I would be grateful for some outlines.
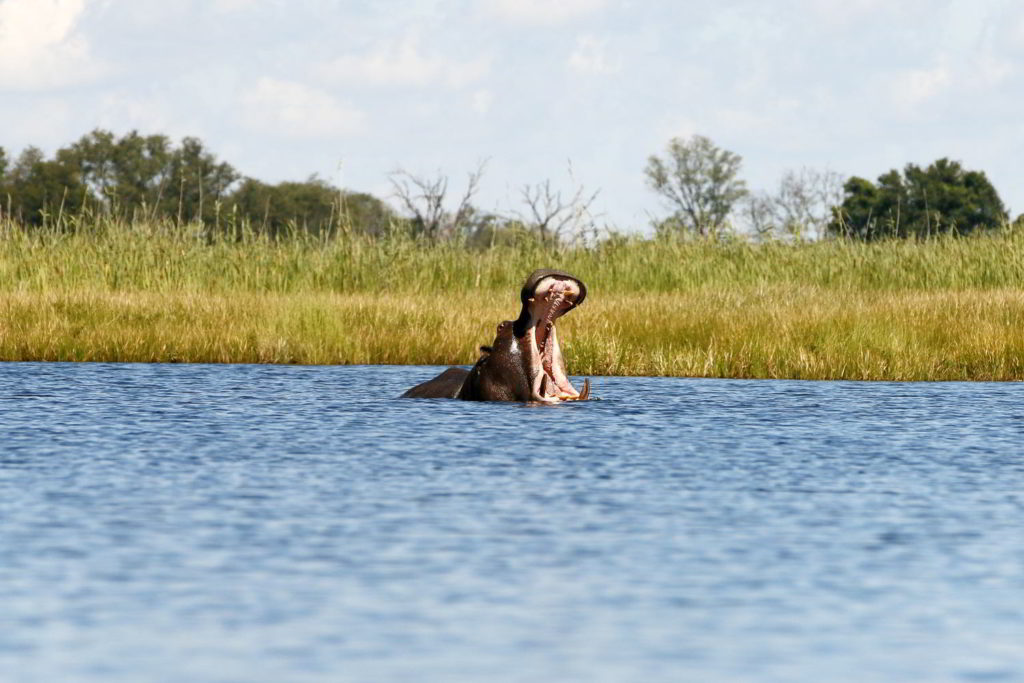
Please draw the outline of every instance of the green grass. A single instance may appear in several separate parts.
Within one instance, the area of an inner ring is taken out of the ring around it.
[[[0,220],[0,360],[63,360],[310,363],[470,363],[478,346],[491,341],[496,323],[518,314],[518,287],[531,269],[551,266],[571,271],[588,283],[588,301],[561,323],[563,345],[573,374],[610,374],[918,380],[967,379],[1024,380],[1024,233],[1009,231],[980,237],[866,244],[842,241],[799,244],[611,239],[594,248],[556,248],[529,242],[476,251],[454,243],[429,245],[398,237],[378,242],[346,234],[336,239],[295,238],[275,242],[249,235],[238,241],[203,239],[198,230],[153,223],[126,224],[99,219],[69,224],[64,232],[30,232]]]

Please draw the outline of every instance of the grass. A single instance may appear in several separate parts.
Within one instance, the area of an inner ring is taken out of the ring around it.
[[[177,230],[168,225],[95,220],[60,231],[29,232],[0,220],[0,360],[189,362],[466,364],[475,360],[477,347],[492,340],[496,323],[518,314],[518,286],[533,267],[556,266],[577,274],[589,285],[588,301],[559,325],[568,363],[573,374],[651,375],[892,380],[1024,380],[1024,235],[1010,231],[988,236],[869,244],[841,241],[802,244],[611,239],[594,248],[559,249],[528,243],[475,251],[456,244],[423,245],[400,237],[377,242],[346,235],[333,240],[297,238],[274,242],[248,235],[239,241],[204,240],[195,229]]]

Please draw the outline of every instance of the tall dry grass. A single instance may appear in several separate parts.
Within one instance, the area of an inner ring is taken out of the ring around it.
[[[424,244],[398,237],[376,242],[350,234],[327,240],[299,236],[274,242],[251,234],[239,240],[210,239],[198,230],[153,223],[127,224],[98,220],[35,233],[0,221],[0,360],[71,360],[304,363],[471,363],[478,345],[491,341],[496,322],[517,315],[519,286],[530,269],[549,265],[573,272],[588,283],[589,300],[561,324],[567,360],[573,373],[915,380],[1024,378],[1024,235],[1010,231],[986,236],[867,244],[842,240],[803,244],[610,239],[593,248],[556,248],[529,242],[476,251],[458,243]]]

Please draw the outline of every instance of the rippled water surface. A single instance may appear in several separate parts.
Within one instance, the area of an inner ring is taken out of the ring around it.
[[[0,364],[0,681],[727,681],[1024,680],[1024,386],[1017,384],[908,384],[597,378],[597,401],[549,407],[395,399],[404,389],[433,375],[433,368],[58,364]]]

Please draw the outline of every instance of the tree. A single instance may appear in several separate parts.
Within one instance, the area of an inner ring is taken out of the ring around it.
[[[775,236],[780,232],[776,217],[775,202],[775,197],[767,192],[755,192],[745,197],[740,206],[741,218],[756,236],[763,239],[769,239]]]
[[[0,146],[0,209],[14,219],[38,226],[50,217],[79,215],[83,210],[134,220],[170,220],[180,224],[195,221],[203,223],[205,236],[211,239],[217,230],[239,231],[246,223],[258,231],[274,235],[293,228],[317,234],[332,234],[340,228],[378,237],[388,234],[395,225],[409,226],[386,203],[370,194],[344,191],[314,176],[302,182],[284,182],[272,185],[249,178],[243,180],[231,165],[220,161],[195,137],[186,137],[177,146],[165,135],[140,135],[136,130],[120,136],[97,128],[47,159],[41,150],[29,146],[12,165],[5,150]],[[482,166],[471,176],[466,194],[453,215],[443,210],[447,180],[421,181],[432,201],[439,196],[441,212],[432,218],[423,212],[416,227],[428,226],[440,233],[472,228],[473,210],[469,203],[482,171]],[[415,205],[419,198],[409,192],[409,201]]]
[[[240,218],[247,220],[256,231],[272,235],[279,235],[291,229],[298,229],[315,234],[332,234],[339,225],[350,226],[357,231],[373,235],[385,234],[394,220],[394,213],[380,200],[367,194],[345,192],[314,176],[303,182],[286,182],[270,185],[251,178],[246,178],[227,200],[232,212]]]
[[[538,232],[518,219],[491,213],[481,212],[475,215],[472,227],[466,242],[467,246],[477,249],[484,250],[499,246],[520,248],[536,248],[547,246],[542,240]]]
[[[785,172],[775,193],[754,193],[747,196],[742,203],[742,214],[756,235],[763,237],[786,236],[801,238],[809,236],[818,237],[824,235],[834,208],[840,204],[843,198],[843,179],[840,174],[830,171],[821,171],[804,167],[799,170]]]
[[[565,233],[570,232],[580,237],[587,227],[593,224],[589,208],[597,198],[599,191],[586,195],[583,185],[579,186],[571,197],[564,200],[561,191],[551,191],[550,179],[532,186],[527,184],[520,189],[523,202],[528,209],[528,213],[517,214],[522,223],[535,231],[542,242],[547,243],[558,242],[565,237]]]
[[[466,230],[468,220],[473,212],[471,201],[477,190],[486,162],[481,162],[475,171],[468,174],[466,189],[453,212],[445,208],[449,182],[447,176],[439,174],[433,178],[414,175],[402,169],[397,170],[388,176],[396,197],[410,215],[413,234],[431,240],[451,237]]]
[[[340,195],[342,219],[357,232],[377,237],[383,236],[390,232],[397,221],[397,217],[394,211],[384,202],[371,194],[365,193],[343,191]]]
[[[665,160],[654,155],[649,157],[645,172],[649,186],[664,197],[674,212],[669,223],[704,236],[715,234],[722,229],[736,202],[747,194],[745,183],[737,178],[742,160],[739,155],[716,147],[708,137],[695,135],[686,140],[674,137],[669,143]]]
[[[170,164],[173,153],[171,142],[166,136],[160,135],[141,136],[134,130],[119,140],[114,150],[114,163],[116,187],[116,199],[127,210],[142,210],[149,215],[170,215],[173,209],[168,190],[171,181]]]
[[[965,170],[959,162],[941,158],[924,169],[909,163],[902,173],[894,169],[880,176],[876,185],[862,178],[850,178],[844,186],[843,204],[835,210],[827,229],[833,234],[871,240],[889,237],[926,237],[939,234],[968,234],[978,230],[996,229],[1008,223],[1008,214],[998,194],[983,172]]]
[[[82,181],[89,189],[91,193],[101,201],[108,210],[113,211],[115,200],[116,172],[114,166],[114,149],[117,144],[113,132],[95,129],[67,147],[58,150],[57,157],[63,163],[76,168]]]
[[[171,193],[172,213],[178,222],[197,220],[206,223],[216,222],[219,201],[227,195],[229,189],[239,178],[239,174],[226,162],[217,162],[216,157],[205,149],[199,139],[192,137],[184,137],[180,146],[170,157],[168,174]]]
[[[96,129],[69,146],[58,151],[57,158],[63,163],[75,166],[91,192],[100,198],[106,211],[126,215],[141,211],[148,217],[160,215],[173,215],[173,203],[167,197],[167,187],[170,181],[170,163],[173,153],[170,140],[164,135],[143,136],[134,130],[118,139],[109,131]]]
[[[212,221],[216,219],[218,201],[224,197],[239,176],[229,164],[220,162],[195,137],[185,137],[176,148],[165,135],[144,136],[133,130],[119,138],[109,131],[97,129],[57,152],[55,162],[73,170],[106,212],[126,217],[137,215],[147,218],[161,217],[175,219],[179,222],[194,220]]]
[[[5,190],[10,194],[9,209],[14,217],[27,224],[40,226],[50,218],[57,218],[61,215],[79,213],[88,200],[88,190],[75,169],[55,160],[47,160],[38,148],[28,147],[20,155],[9,173],[5,175]]]
[[[247,177],[227,200],[233,214],[248,222],[256,232],[276,236],[283,234],[294,228],[317,234],[330,231],[337,218],[338,196],[337,190],[321,180],[313,178],[304,183],[286,182],[272,185]]]

